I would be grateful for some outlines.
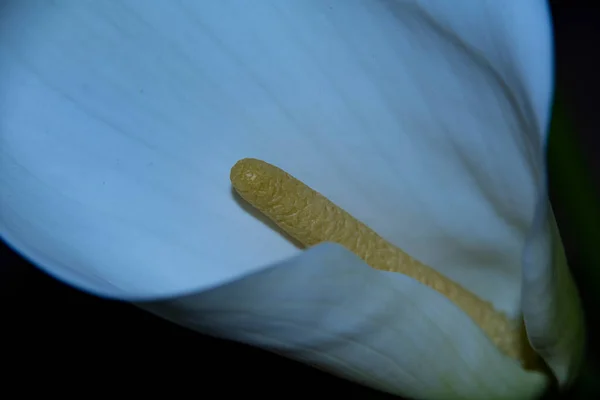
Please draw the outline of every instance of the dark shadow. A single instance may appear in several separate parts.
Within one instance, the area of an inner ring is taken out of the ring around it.
[[[299,249],[304,249],[305,247],[297,240],[288,234],[281,228],[257,209],[250,204],[241,197],[235,190],[232,185],[231,190],[231,194],[233,198],[240,207],[245,211],[264,224],[271,229],[278,233],[287,240]]]
[[[63,284],[47,275],[16,253],[0,239],[0,313],[2,317],[0,334],[4,348],[2,362],[11,366],[3,376],[3,389],[12,388],[23,390],[22,380],[54,382],[84,382],[89,387],[101,386],[135,391],[144,395],[166,388],[174,393],[197,393],[208,398],[243,398],[253,394],[260,398],[315,398],[321,393],[336,393],[341,398],[351,398],[392,400],[397,398],[343,380],[305,365],[248,345],[210,337],[173,324],[129,304],[95,297]],[[46,393],[55,394],[69,392],[69,388],[59,384],[52,387],[44,386]],[[108,382],[101,374],[110,370]],[[34,359],[35,369],[27,364]]]

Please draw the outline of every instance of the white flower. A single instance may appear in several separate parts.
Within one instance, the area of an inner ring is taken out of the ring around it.
[[[502,354],[461,310],[438,293],[405,276],[374,270],[339,245],[322,244],[303,252],[245,208],[231,195],[229,168],[241,157],[262,158],[283,168],[321,192],[396,245],[493,304],[512,318],[525,320],[529,339],[563,386],[575,375],[582,351],[583,333],[580,308],[548,205],[545,185],[544,150],[552,91],[552,52],[550,18],[544,1],[397,1],[391,0],[183,1],[26,1],[5,1],[0,16],[0,234],[5,240],[53,276],[92,293],[136,302],[154,313],[201,331],[261,346],[390,393],[427,399],[505,399],[536,398],[549,382],[543,374],[522,369],[519,363]]]

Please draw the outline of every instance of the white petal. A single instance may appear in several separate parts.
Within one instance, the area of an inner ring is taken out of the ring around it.
[[[451,7],[443,2],[389,1],[162,1],[128,0],[113,2],[62,0],[52,1],[6,1],[0,18],[1,156],[0,234],[14,246],[54,275],[95,293],[132,299],[175,294],[210,287],[297,253],[297,249],[283,237],[242,209],[230,193],[228,170],[240,157],[258,157],[278,165],[311,185],[401,247],[515,316],[519,312],[520,254],[534,208],[537,180],[530,154],[539,150],[531,140],[544,131],[550,88],[550,35],[544,2],[465,2]]]
[[[537,218],[527,243],[524,259],[523,284],[523,312],[529,338],[533,347],[546,361],[561,385],[567,386],[573,382],[583,361],[585,338],[583,313],[576,287],[570,273],[559,233],[552,213],[545,198],[539,205]]]
[[[324,243],[280,265],[204,293],[151,304],[138,304],[144,308],[200,331],[256,345],[315,366],[337,375],[393,394],[428,400],[445,399],[536,399],[545,387],[548,381],[543,375],[524,371],[518,363],[501,354],[465,314],[438,293],[403,275],[373,270],[351,253],[337,245]]]
[[[549,120],[550,57],[551,45],[548,39],[551,35],[549,24],[530,25],[526,22],[548,13],[547,2],[495,2],[483,1],[487,7],[473,7],[470,2],[420,1],[426,6],[432,18],[445,22],[445,27],[458,35],[470,45],[482,52],[494,67],[502,66],[498,71],[508,85],[518,94],[515,99],[530,118],[530,129],[522,130],[529,142],[524,147],[529,154],[530,172],[535,179],[537,196],[535,212],[528,217],[530,222],[534,221],[528,235],[523,259],[522,306],[529,336],[533,346],[547,362],[562,385],[568,385],[576,376],[584,354],[583,350],[585,337],[582,312],[577,291],[570,273],[552,212],[548,210],[545,163],[545,146]],[[521,103],[526,98],[529,103]],[[512,62],[506,63],[507,57]]]

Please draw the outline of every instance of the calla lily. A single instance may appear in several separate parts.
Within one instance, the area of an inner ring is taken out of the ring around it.
[[[0,21],[1,236],[17,250],[58,279],[95,294],[130,301],[165,318],[209,334],[253,344],[389,393],[424,399],[530,399],[542,394],[552,378],[537,370],[529,370],[500,351],[468,315],[442,294],[403,274],[376,270],[341,245],[326,242],[303,251],[233,194],[228,173],[237,160],[252,156],[277,165],[329,198],[388,241],[486,301],[515,321],[524,320],[528,341],[564,388],[576,375],[584,344],[581,311],[546,195],[544,153],[552,93],[552,45],[549,13],[544,1],[324,1],[320,0],[258,1],[13,1],[4,1]]]

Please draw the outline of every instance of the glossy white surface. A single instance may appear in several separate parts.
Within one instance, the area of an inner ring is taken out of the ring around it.
[[[484,42],[481,35],[444,35],[446,29],[468,27],[441,20],[415,5],[403,7],[394,2],[262,2],[31,1],[9,2],[2,14],[1,42],[3,183],[10,195],[3,197],[3,235],[42,266],[86,289],[116,297],[163,296],[212,285],[298,253],[291,244],[240,206],[231,194],[228,170],[239,158],[258,157],[278,165],[320,191],[399,246],[507,310],[517,308],[521,252],[526,231],[532,219],[536,190],[535,161],[527,150],[544,133],[550,92],[549,46],[544,19],[522,31],[532,37],[516,48],[504,35],[511,26],[501,26]],[[485,7],[466,11],[481,20]],[[493,45],[491,55],[481,53]]]

